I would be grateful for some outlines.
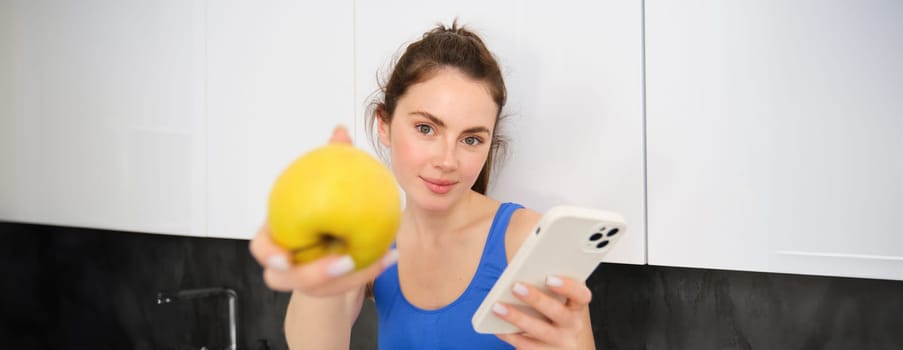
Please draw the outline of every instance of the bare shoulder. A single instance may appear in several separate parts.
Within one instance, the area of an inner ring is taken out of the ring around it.
[[[513,213],[508,227],[506,233],[505,246],[506,244],[506,253],[508,261],[513,257],[531,231],[541,219],[542,214],[533,210],[526,208],[522,208],[517,210]]]

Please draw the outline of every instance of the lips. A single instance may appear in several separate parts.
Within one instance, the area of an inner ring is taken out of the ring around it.
[[[452,190],[452,189],[457,182],[449,180],[437,179],[421,177],[425,184],[428,189],[433,192],[437,194],[443,194],[447,193]]]

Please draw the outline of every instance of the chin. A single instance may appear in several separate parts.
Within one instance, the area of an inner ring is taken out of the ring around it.
[[[451,192],[445,195],[441,196],[436,195],[427,191],[427,192],[416,195],[409,199],[409,203],[413,204],[427,211],[439,212],[449,210],[460,198],[460,193]]]

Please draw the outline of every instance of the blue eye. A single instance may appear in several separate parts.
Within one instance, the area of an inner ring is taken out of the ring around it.
[[[432,127],[428,126],[430,125],[421,124],[417,124],[416,127],[420,133],[425,134],[430,134],[432,131]]]
[[[474,146],[478,145],[482,143],[482,140],[477,137],[468,137],[464,139],[465,144],[469,145]]]

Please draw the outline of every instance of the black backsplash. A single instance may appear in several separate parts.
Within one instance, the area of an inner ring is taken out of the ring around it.
[[[282,325],[288,294],[271,291],[262,283],[261,268],[251,259],[245,240],[218,239],[170,236],[0,222],[0,280],[3,286],[0,296],[0,335],[5,349],[218,349],[226,347],[227,306],[225,297],[184,300],[166,304],[157,304],[157,293],[211,287],[231,288],[238,293],[238,349],[286,349]],[[602,264],[588,281],[594,295],[590,310],[598,349],[903,349],[903,281],[891,281],[614,264]],[[352,349],[375,349],[376,319],[372,304],[367,303],[353,332]]]

